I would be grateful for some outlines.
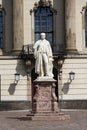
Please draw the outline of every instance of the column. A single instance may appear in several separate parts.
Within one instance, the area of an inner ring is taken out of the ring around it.
[[[75,4],[76,0],[65,0],[65,21],[66,35],[66,51],[69,52],[76,52],[76,26],[75,21],[76,23],[75,18],[75,12],[76,14],[75,9],[76,5]]]
[[[23,39],[24,41],[23,34],[23,0],[13,0],[13,51],[17,51],[17,52],[21,50],[23,45]]]

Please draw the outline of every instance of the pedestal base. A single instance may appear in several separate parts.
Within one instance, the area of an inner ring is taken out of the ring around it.
[[[30,120],[35,121],[35,120],[38,121],[57,121],[62,120],[60,121],[65,120],[69,120],[70,118],[70,116],[69,115],[65,115],[65,114],[60,112],[58,113],[41,113],[33,114],[29,114],[28,116]]]

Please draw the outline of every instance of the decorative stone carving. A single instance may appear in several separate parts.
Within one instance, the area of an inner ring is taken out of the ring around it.
[[[84,10],[85,12],[87,8],[87,3],[86,2],[86,6],[83,6],[81,14]]]
[[[57,12],[54,8],[53,10],[52,3],[52,1],[50,0],[40,0],[39,2],[35,2],[34,7],[34,8],[30,10],[30,15],[33,14],[31,13],[35,11],[33,10],[35,10],[39,7],[46,7],[44,6],[50,7],[53,12],[53,13],[57,14]]]
[[[35,7],[42,6],[48,6],[52,7],[52,1],[48,0],[41,0],[37,3],[36,1],[35,3]]]
[[[19,53],[19,57],[23,60],[26,70],[28,81],[29,79],[29,75],[31,75],[31,69],[33,65],[32,65],[34,61],[33,52],[33,45],[31,44],[27,44],[29,45],[24,45],[22,48],[22,50],[20,54]]]
[[[4,7],[0,4],[0,11],[4,11],[6,15],[6,13]]]

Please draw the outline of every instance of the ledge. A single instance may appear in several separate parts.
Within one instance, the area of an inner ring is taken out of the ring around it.
[[[4,60],[15,59],[19,59],[19,57],[17,56],[12,56],[0,55],[0,60]]]
[[[83,59],[81,58],[87,59],[87,54],[66,54],[68,55],[64,55],[64,59],[73,59],[71,58],[78,59]]]
[[[59,101],[59,105],[60,109],[87,109],[87,100],[62,100],[64,101]]]
[[[29,101],[1,101],[0,104],[0,111],[4,111],[15,110],[31,110],[31,102]]]
[[[59,54],[55,53],[57,54],[53,54],[53,58],[56,60],[63,59],[73,59],[71,58],[78,59],[83,59],[81,58],[87,59],[87,54],[71,54],[57,53]],[[13,59],[22,59],[27,60],[25,59],[34,60],[34,58],[33,54],[26,55],[16,54],[10,54],[6,55],[0,55],[0,60],[4,60]]]
[[[32,109],[32,105],[31,101],[1,101],[0,104],[0,111],[4,111],[15,110],[31,110]],[[87,109],[87,100],[62,100],[64,101],[59,101],[59,108],[62,109]]]

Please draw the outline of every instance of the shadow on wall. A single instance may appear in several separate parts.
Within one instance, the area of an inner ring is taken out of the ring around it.
[[[64,94],[67,94],[69,90],[70,82],[65,82],[67,83],[64,83],[62,90]]]
[[[26,72],[25,64],[24,63],[22,60],[19,60],[17,61],[16,72],[24,77],[24,75],[25,77],[27,73]]]
[[[16,86],[17,84],[16,83],[12,83],[11,85],[10,83],[10,86],[8,90],[9,94],[12,95],[15,93]]]

